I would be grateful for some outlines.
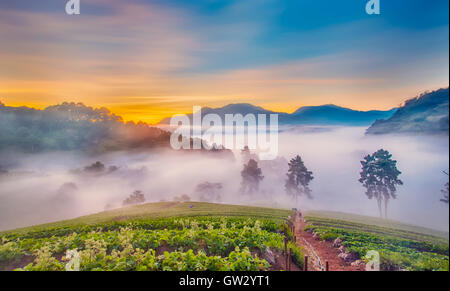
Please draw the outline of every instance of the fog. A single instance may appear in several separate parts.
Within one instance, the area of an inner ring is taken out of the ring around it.
[[[264,177],[260,185],[260,192],[252,195],[243,195],[239,193],[242,165],[240,151],[234,151],[235,158],[211,153],[177,152],[169,150],[153,150],[146,152],[118,152],[95,156],[90,156],[74,152],[58,152],[28,155],[9,153],[0,154],[0,166],[8,172],[0,175],[0,230],[60,220],[98,212],[108,208],[121,207],[123,200],[136,190],[143,191],[147,202],[170,201],[186,193],[192,200],[200,200],[199,194],[194,191],[197,185],[204,182],[223,183],[220,199],[213,202],[257,205],[288,208],[294,207],[294,201],[285,194],[284,187],[288,160],[299,153],[307,166],[315,174],[311,186],[313,199],[299,198],[297,207],[304,210],[332,210],[374,216],[378,215],[376,200],[369,200],[364,193],[364,189],[359,182],[360,160],[366,155],[382,148],[390,151],[398,165],[404,185],[398,187],[398,198],[389,202],[388,218],[445,231],[449,229],[449,206],[439,201],[442,195],[440,191],[449,178],[441,172],[449,169],[448,137],[428,136],[364,136],[365,128],[353,127],[299,127],[284,129],[279,136],[279,158],[274,161],[259,161]],[[82,169],[99,160],[107,167],[100,172],[88,172]]]

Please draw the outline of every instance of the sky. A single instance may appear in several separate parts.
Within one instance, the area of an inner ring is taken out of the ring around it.
[[[82,102],[93,107],[105,106],[126,119],[154,123],[173,114],[191,112],[194,105],[217,107],[232,103],[250,103],[276,111],[291,112],[302,106],[334,104],[360,110],[389,109],[422,92],[449,86],[449,0],[380,0],[381,15],[369,15],[365,12],[366,0],[191,0],[81,0],[81,15],[69,15],[65,13],[66,0],[0,0],[0,101],[11,106],[29,106],[41,108],[66,101]]]

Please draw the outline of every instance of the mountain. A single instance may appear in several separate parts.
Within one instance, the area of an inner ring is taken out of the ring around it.
[[[449,88],[444,88],[432,92],[428,92],[406,101],[404,105],[398,109],[394,115],[388,119],[375,121],[366,131],[367,134],[411,133],[418,134],[449,134]]]
[[[230,104],[223,107],[218,108],[202,107],[201,112],[202,117],[207,114],[216,114],[220,116],[222,120],[225,120],[225,114],[241,114],[244,116],[248,114],[274,114],[289,115],[286,113],[282,113],[270,111],[263,108],[246,103],[239,103],[237,104]],[[162,120],[159,124],[165,125],[170,123],[171,117],[167,117]],[[192,114],[188,114],[189,119],[190,119],[192,123]]]
[[[374,110],[370,111],[358,111],[330,104],[329,105],[315,106],[302,107],[293,113],[286,116],[280,117],[280,123],[285,124],[305,124],[328,125],[337,125],[358,126],[371,125],[375,120],[389,118],[394,113],[396,109],[393,109],[385,111],[378,111]]]
[[[220,108],[210,108],[208,107],[202,108],[202,116],[211,113],[217,114],[224,120],[225,114],[241,114],[245,116],[247,114],[279,114],[279,125],[335,125],[358,126],[363,126],[372,124],[375,120],[388,118],[392,116],[396,109],[393,109],[385,111],[358,111],[333,105],[311,106],[298,108],[298,110],[291,114],[267,110],[263,108],[246,103],[242,103],[238,104],[230,104]],[[159,124],[170,124],[170,118],[165,118]],[[189,118],[192,120],[192,114],[188,114]]]

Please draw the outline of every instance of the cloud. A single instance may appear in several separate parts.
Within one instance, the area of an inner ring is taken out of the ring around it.
[[[357,109],[388,109],[423,91],[448,86],[448,48],[448,26],[410,27],[403,25],[393,26],[388,18],[345,17],[341,21],[326,19],[319,25],[310,17],[296,21],[295,12],[305,16],[306,11],[286,10],[291,4],[277,1],[247,1],[184,3],[169,1],[115,1],[95,0],[84,3],[81,16],[68,16],[53,2],[46,1],[41,8],[25,9],[18,4],[0,10],[0,63],[0,92],[3,102],[15,105],[31,105],[40,107],[64,101],[75,101],[97,106],[108,106],[126,119],[157,122],[168,115],[189,112],[193,105],[220,106],[230,103],[249,102],[268,107],[273,110],[292,111],[303,105],[316,105],[332,103]],[[314,4],[312,8],[306,5],[312,15],[321,16],[319,4]],[[355,12],[358,8],[346,4],[345,8]]]

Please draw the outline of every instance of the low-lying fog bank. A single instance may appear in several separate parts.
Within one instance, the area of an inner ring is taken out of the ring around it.
[[[137,189],[143,193],[147,202],[168,201],[181,198],[186,195],[193,200],[209,200],[216,202],[261,205],[291,208],[294,201],[286,195],[284,189],[288,160],[297,154],[301,156],[309,170],[314,172],[314,179],[311,184],[313,199],[301,198],[298,203],[298,208],[340,211],[374,216],[378,216],[376,201],[367,199],[364,189],[358,181],[360,169],[360,161],[364,156],[381,148],[389,150],[398,163],[404,185],[398,187],[398,199],[389,201],[389,218],[445,231],[449,229],[449,206],[439,201],[442,195],[440,191],[449,178],[441,172],[448,170],[449,158],[449,148],[448,137],[428,136],[415,137],[407,136],[364,136],[364,128],[321,128],[303,127],[283,131],[279,137],[279,160],[259,162],[264,178],[260,185],[260,193],[249,196],[240,194],[242,162],[239,151],[235,151],[236,159],[217,157],[213,154],[185,153],[169,151],[129,152],[119,152],[92,157],[77,153],[58,152],[36,155],[0,154],[0,230],[64,219],[101,211],[108,208],[120,207],[125,199]],[[199,185],[206,182],[221,184],[209,184],[214,193],[208,196],[202,195]],[[89,167],[97,161],[103,163]]]

